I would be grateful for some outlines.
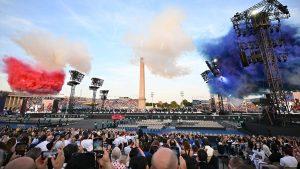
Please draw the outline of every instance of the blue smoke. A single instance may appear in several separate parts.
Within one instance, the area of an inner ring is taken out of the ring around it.
[[[253,64],[245,68],[241,66],[240,55],[240,51],[238,47],[236,35],[232,28],[225,36],[220,38],[211,40],[197,45],[198,52],[205,55],[204,56],[206,60],[218,59],[218,64],[223,77],[212,78],[208,83],[211,93],[219,93],[225,96],[231,96],[240,98],[246,96],[253,94],[261,94],[265,92],[268,86],[264,72],[263,65],[259,63]],[[288,61],[279,63],[281,73],[283,80],[285,90],[300,90],[300,38],[297,27],[286,25],[282,25],[281,31],[285,39],[286,45],[286,50],[288,53]]]

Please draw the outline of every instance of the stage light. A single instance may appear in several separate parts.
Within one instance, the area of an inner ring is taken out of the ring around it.
[[[209,81],[208,75],[210,71],[208,70],[207,70],[202,73],[201,74],[201,75],[203,79],[206,83]]]
[[[259,10],[252,10],[250,13],[251,16],[254,16],[258,14],[259,12]]]
[[[215,63],[219,61],[217,59],[213,59],[214,64]]]

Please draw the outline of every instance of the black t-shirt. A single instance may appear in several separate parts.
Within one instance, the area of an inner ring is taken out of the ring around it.
[[[284,157],[279,153],[277,152],[273,153],[269,156],[270,163],[271,162],[272,163],[276,162],[280,162],[280,158]]]

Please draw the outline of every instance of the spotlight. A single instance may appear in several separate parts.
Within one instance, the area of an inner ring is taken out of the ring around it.
[[[207,70],[202,73],[201,74],[201,75],[203,79],[206,83],[209,81],[208,75],[210,71],[208,70]]]
[[[251,16],[254,16],[258,14],[259,12],[259,10],[252,10],[250,13]]]

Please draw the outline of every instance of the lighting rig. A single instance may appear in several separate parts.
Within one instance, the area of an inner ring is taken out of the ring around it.
[[[287,111],[287,104],[280,73],[278,66],[278,62],[285,62],[287,59],[287,53],[284,48],[285,44],[284,39],[280,32],[281,23],[281,19],[286,19],[290,17],[287,7],[276,0],[263,0],[263,1],[255,5],[240,13],[236,13],[231,19],[234,29],[236,33],[240,50],[240,58],[243,66],[246,67],[252,64],[259,63],[263,63],[265,72],[271,95],[270,102],[267,113],[270,122],[273,126],[275,118],[276,119],[282,118],[279,115]]]
[[[212,79],[209,75],[210,73],[214,76],[212,77],[215,78],[217,78],[221,76],[221,72],[218,65],[218,60],[216,59],[211,60],[213,61],[205,61],[207,66],[210,69],[208,70],[207,70],[200,74],[205,82],[208,83],[208,81]],[[219,103],[218,101],[219,107],[219,109],[222,114],[224,112],[224,108],[223,99],[222,95],[218,93],[218,97]],[[214,95],[212,93],[211,98],[211,106],[212,112],[216,112],[216,108]]]
[[[104,108],[105,102],[106,98],[107,100],[107,95],[109,91],[110,90],[100,90],[101,98],[102,102],[102,106],[100,107]]]
[[[95,108],[96,102],[96,94],[98,89],[102,86],[104,81],[103,79],[95,78],[91,78],[91,86],[90,84],[89,89],[93,91],[92,106],[92,111],[93,113]]]
[[[71,70],[69,71],[71,78],[70,76],[70,81],[66,84],[70,86],[71,86],[71,90],[68,106],[68,113],[73,113],[74,104],[75,98],[74,99],[75,93],[75,89],[76,85],[80,84],[83,78],[84,78],[84,74],[83,74],[80,72],[76,70]]]

